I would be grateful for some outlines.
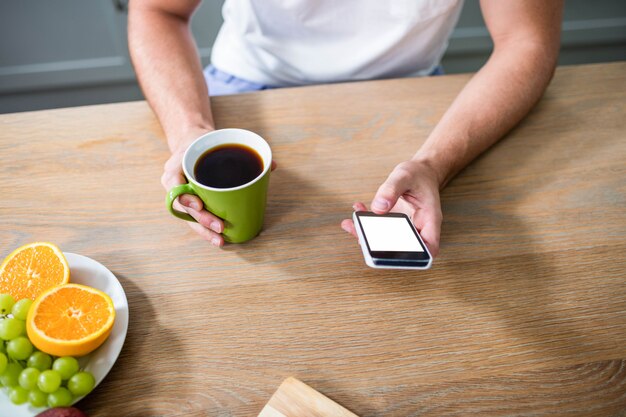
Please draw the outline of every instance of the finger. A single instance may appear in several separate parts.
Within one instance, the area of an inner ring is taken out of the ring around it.
[[[432,256],[437,257],[439,253],[439,237],[440,233],[438,228],[434,225],[429,222],[421,231],[420,233]]]
[[[433,257],[437,257],[439,253],[440,235],[442,220],[441,212],[437,213],[436,211],[430,212],[426,210],[420,210],[416,215],[414,222],[420,233],[420,235],[423,239]]]
[[[399,197],[411,188],[411,184],[413,180],[413,176],[407,163],[401,163],[395,167],[384,183],[379,188],[371,204],[372,211],[379,214],[387,213],[396,203]]]
[[[194,195],[188,194],[182,194],[174,201],[173,205],[174,209],[180,211],[189,213],[190,210],[201,211],[203,204],[201,199]],[[184,202],[184,204],[180,202]]]
[[[195,195],[187,194],[183,194],[178,197],[178,199],[182,206],[192,209],[196,211],[201,211],[203,207],[203,203],[201,199]]]
[[[358,235],[356,229],[352,220],[350,219],[346,219],[342,221],[341,226],[343,230],[351,234],[358,239]],[[367,211],[366,207],[363,203],[359,202],[355,202],[352,207],[353,207],[354,211]]]
[[[271,164],[271,171],[273,171],[277,168],[277,164],[276,161],[272,161]]]
[[[164,187],[167,191],[178,185],[183,184],[187,182],[182,172],[180,174],[173,172],[165,171],[162,177],[162,183]],[[194,195],[187,194],[183,194],[176,199],[181,203],[182,206],[192,208],[196,210],[201,210],[203,206],[202,200],[198,197]]]
[[[346,219],[341,222],[341,228],[345,231],[351,234],[358,239],[358,237],[356,229],[352,220],[350,219]]]
[[[178,171],[174,170],[173,171],[167,170],[162,173],[161,182],[164,188],[168,191],[175,186],[183,184],[187,182],[182,170]]]
[[[183,184],[187,182],[184,176],[182,168],[182,163],[183,153],[173,153],[170,157],[165,163],[163,169],[163,174],[161,178],[162,185],[168,190],[174,186],[181,184]]]
[[[220,218],[205,210],[195,210],[190,207],[186,207],[185,209],[200,225],[217,233],[223,232],[224,228],[223,222]]]
[[[359,202],[355,202],[352,207],[353,207],[354,211],[367,211],[367,208],[363,203]]]
[[[205,240],[209,242],[213,245],[219,247],[223,246],[224,242],[223,237],[219,234],[207,229],[198,223],[188,222],[188,223],[192,230],[193,230]]]
[[[185,177],[180,165],[178,156],[173,155],[166,163],[164,167],[164,172],[161,179],[162,184],[167,191],[178,185],[187,183],[186,177]],[[185,194],[178,197],[178,200],[182,206],[191,208],[198,211],[204,207],[202,201],[199,197],[192,195]]]

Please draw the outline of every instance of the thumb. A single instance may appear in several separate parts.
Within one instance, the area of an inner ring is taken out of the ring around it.
[[[162,185],[168,192],[175,186],[187,183],[187,179],[185,177],[181,166],[180,165],[180,155],[173,155],[166,163],[164,167],[164,172],[161,178]],[[191,208],[198,211],[202,209],[203,205],[201,199],[194,195],[186,194],[178,196],[178,201],[182,206]]]
[[[412,177],[411,173],[404,163],[398,165],[391,173],[383,184],[379,188],[371,204],[372,211],[378,214],[382,214],[386,213],[394,207],[399,197],[409,190],[410,188]]]

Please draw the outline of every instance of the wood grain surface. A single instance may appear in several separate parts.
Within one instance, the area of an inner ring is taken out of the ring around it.
[[[168,152],[163,134],[147,103],[139,102],[5,115],[0,116],[0,254],[5,255],[21,244],[37,240],[54,241],[64,250],[92,257],[113,270],[125,289],[130,307],[130,326],[124,349],[113,370],[96,390],[78,405],[91,416],[256,416],[285,377],[295,376],[360,416],[625,416],[626,406],[626,63],[559,68],[544,98],[518,127],[461,173],[442,191],[443,223],[440,256],[427,272],[375,270],[366,267],[356,241],[340,229],[341,220],[350,216],[353,201],[369,201],[389,172],[418,148],[470,75],[364,82],[275,90],[212,99],[218,127],[240,127],[256,131],[269,141],[279,165],[271,179],[265,229],[259,237],[249,243],[216,249],[201,240],[181,221],[167,214],[160,177]]]

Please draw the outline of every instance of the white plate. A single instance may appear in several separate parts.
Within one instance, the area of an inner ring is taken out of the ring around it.
[[[116,315],[115,321],[109,337],[98,349],[86,356],[79,358],[79,362],[82,368],[92,373],[96,381],[96,386],[105,378],[119,356],[127,333],[129,316],[128,304],[124,290],[114,274],[98,262],[88,257],[72,253],[64,253],[70,268],[70,282],[87,285],[103,291],[110,296],[114,304]],[[4,388],[0,390],[0,416],[23,417],[32,417],[49,407],[36,408],[26,404],[18,406],[11,403]],[[74,403],[81,399],[77,398]]]

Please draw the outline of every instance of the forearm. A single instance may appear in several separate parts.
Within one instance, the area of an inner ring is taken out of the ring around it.
[[[157,116],[167,137],[170,150],[175,151],[181,146],[187,146],[183,142],[196,132],[203,130],[212,130],[214,126],[208,93],[196,47],[188,25],[188,20],[178,15],[137,3],[131,2],[131,9],[129,15],[129,45],[132,61],[144,94]]]
[[[548,52],[539,45],[528,43],[509,48],[505,47],[496,49],[484,67],[469,81],[444,115],[414,158],[426,162],[435,170],[441,189],[464,167],[503,136],[525,116],[539,99],[549,83],[553,73],[556,61],[556,55]]]

